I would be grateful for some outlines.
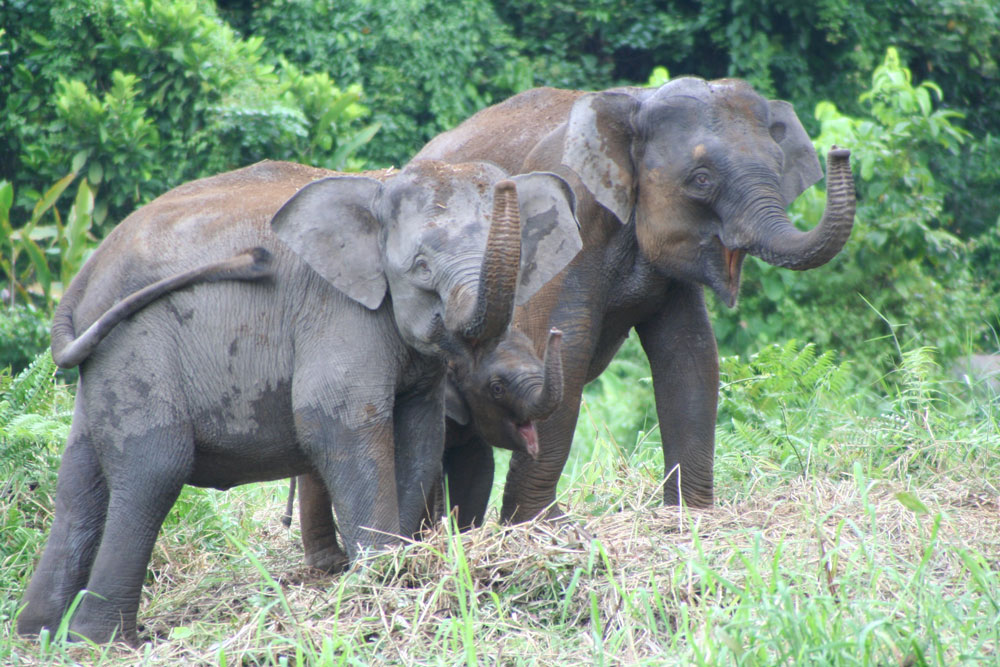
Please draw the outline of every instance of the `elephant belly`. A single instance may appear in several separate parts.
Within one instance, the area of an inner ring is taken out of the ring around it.
[[[303,473],[311,469],[297,441],[292,413],[290,381],[275,381],[256,386],[252,383],[236,384],[204,394],[216,397],[209,405],[192,406],[195,454],[190,484],[198,486],[208,486],[222,489],[249,482],[278,479]]]
[[[200,447],[196,449],[194,464],[189,484],[202,487],[209,487],[224,490],[241,484],[287,478],[313,471],[302,451],[292,441],[275,447],[276,443],[252,443],[249,448],[239,451]]]

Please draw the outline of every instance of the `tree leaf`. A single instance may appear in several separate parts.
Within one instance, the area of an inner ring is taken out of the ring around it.
[[[9,181],[3,180],[5,181],[0,182],[0,221],[6,222],[9,221],[9,212],[13,202],[14,191],[13,186]]]
[[[29,225],[32,226],[53,206],[55,202],[76,176],[76,172],[72,172],[61,179],[47,191],[38,201],[34,207]]]

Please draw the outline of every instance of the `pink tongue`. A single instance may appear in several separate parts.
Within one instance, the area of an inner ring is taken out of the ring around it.
[[[517,429],[519,433],[526,442],[526,451],[533,459],[537,460],[539,449],[538,438],[534,423],[530,421],[523,424],[518,425]]]

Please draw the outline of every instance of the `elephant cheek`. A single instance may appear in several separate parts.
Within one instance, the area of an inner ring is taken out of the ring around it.
[[[453,287],[448,295],[445,310],[445,328],[452,333],[460,331],[474,318],[477,302],[477,291],[464,284],[460,284]]]
[[[700,254],[697,236],[675,220],[662,218],[653,222],[637,221],[636,230],[639,248],[644,258],[666,275],[689,280],[700,280],[697,261]]]

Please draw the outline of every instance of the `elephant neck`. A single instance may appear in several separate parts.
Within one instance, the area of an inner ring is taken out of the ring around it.
[[[640,252],[634,221],[621,227],[611,240],[605,254],[605,274],[608,278],[608,297],[607,312],[630,320],[630,326],[634,326],[659,309],[670,286],[676,280],[666,276],[654,267]]]

